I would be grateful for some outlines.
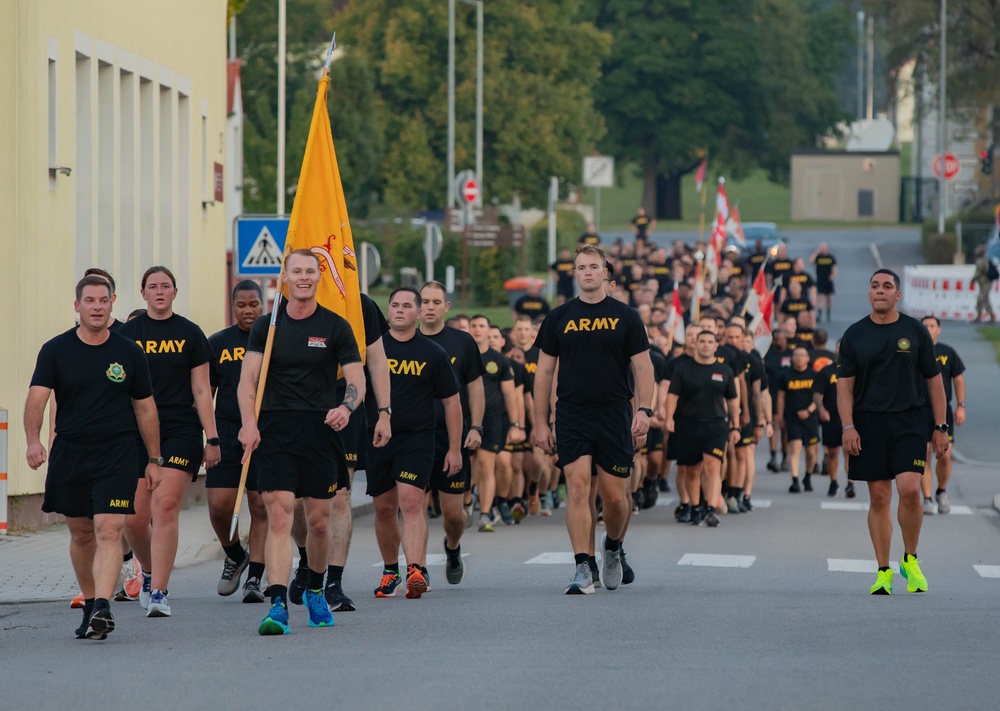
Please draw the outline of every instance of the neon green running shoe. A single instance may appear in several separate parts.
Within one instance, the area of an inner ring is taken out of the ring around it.
[[[900,562],[900,573],[908,581],[907,588],[908,592],[926,592],[928,588],[927,580],[920,569],[919,565],[919,561],[914,555],[906,554]]]
[[[893,571],[890,569],[883,571],[878,571],[878,575],[876,583],[871,587],[870,592],[871,595],[891,595],[892,591],[892,587]]]

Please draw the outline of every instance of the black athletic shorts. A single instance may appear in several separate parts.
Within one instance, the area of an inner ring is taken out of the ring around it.
[[[324,422],[325,412],[262,412],[258,424],[261,441],[253,456],[257,460],[258,488],[262,493],[272,491],[291,491],[297,498],[306,497],[321,499],[333,498],[339,488],[350,489],[350,484],[343,444],[339,434]]]
[[[650,452],[662,451],[664,447],[664,434],[662,429],[658,427],[656,428],[650,427],[647,435],[646,446],[645,448]]]
[[[572,404],[559,399],[556,404],[556,446],[559,456],[559,466],[563,468],[583,456],[592,456],[594,464],[610,474],[622,478],[630,478],[634,451],[632,445],[631,425],[633,417],[630,401],[605,404],[598,406]]]
[[[811,413],[805,420],[800,419],[796,413],[793,412],[786,415],[784,423],[788,441],[801,440],[804,446],[810,446],[819,443],[819,418],[816,412]]]
[[[343,443],[348,467],[355,470],[363,470],[367,469],[368,454],[374,434],[369,432],[366,410],[363,403],[358,406],[349,419],[347,426],[340,433],[341,439]]]
[[[834,282],[830,281],[816,281],[817,294],[831,295],[835,293],[835,287]]]
[[[98,514],[134,514],[134,496],[138,485],[135,471],[136,441],[133,433],[111,437],[103,437],[85,441],[70,440],[57,436],[51,449],[47,470],[42,511],[61,514],[67,517],[92,517]]]
[[[907,472],[924,472],[927,440],[926,433],[926,412],[922,407],[893,413],[854,411],[854,423],[861,440],[861,451],[858,456],[848,456],[848,469],[851,480],[864,481],[893,480],[896,475]]]
[[[428,485],[428,489],[451,494],[460,494],[471,488],[471,458],[468,450],[462,446],[462,470],[453,476],[447,476],[443,470],[445,457],[449,448],[447,428],[435,430],[435,441],[434,460]],[[463,444],[469,428],[463,428],[462,440]]]
[[[728,442],[728,422],[725,418],[717,421],[700,421],[681,418],[675,418],[675,430],[670,436],[670,442],[676,441],[676,461],[679,466],[692,466],[702,463],[704,455],[710,455],[721,461],[724,457]]]
[[[242,472],[242,458],[244,450],[238,439],[241,423],[216,417],[217,432],[220,439],[221,459],[219,464],[207,469],[205,488],[226,488],[237,489]],[[246,489],[257,491],[257,459],[256,455],[251,458],[246,483]]]
[[[679,440],[677,436],[673,433],[665,433],[664,436],[666,440],[665,457],[666,461],[676,461],[678,452]],[[675,421],[675,427],[676,425],[676,419]]]
[[[506,432],[502,427],[502,416],[498,414],[484,417],[482,439],[480,450],[492,453],[498,453],[505,444]]]
[[[530,433],[525,429],[526,436],[524,441],[516,444],[510,443],[506,439],[510,426],[510,422],[505,413],[502,416],[501,429],[504,439],[504,444],[500,451],[505,451],[511,453],[531,451],[530,438]]]
[[[166,424],[160,423],[161,453],[164,463],[162,468],[180,470],[190,474],[192,482],[197,481],[198,473],[201,467],[204,454],[203,432],[200,426]],[[138,477],[144,478],[149,456],[141,439],[137,439],[137,463]]]
[[[740,429],[740,437],[735,446],[738,448],[750,446],[754,445],[754,434],[755,426],[753,422]]]
[[[829,422],[819,422],[819,428],[823,435],[823,447],[839,447],[843,445],[844,441],[844,423],[841,422],[839,417],[831,417]]]
[[[370,496],[375,497],[390,491],[399,483],[409,484],[423,490],[429,483],[434,462],[435,434],[433,430],[394,434],[386,446],[372,449],[366,471],[367,481],[367,492]]]
[[[934,421],[933,410],[929,404],[924,407],[927,426],[927,442],[931,443],[935,425],[938,424]],[[949,442],[952,443],[955,441],[954,434],[955,429],[954,420],[954,414],[949,402],[946,412],[946,421],[949,427]]]

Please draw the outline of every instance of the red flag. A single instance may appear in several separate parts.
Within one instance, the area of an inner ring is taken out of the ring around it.
[[[668,330],[673,333],[673,342],[684,344],[685,330],[685,326],[683,318],[683,311],[676,283],[673,293],[671,321]]]
[[[763,299],[768,292],[766,285],[766,277],[763,265],[758,271],[756,278],[754,280],[752,287],[753,291],[757,294],[760,299]]]
[[[701,193],[705,177],[707,166],[707,157],[700,164],[695,176],[696,188],[697,193]]]
[[[770,347],[772,338],[772,331],[771,324],[773,313],[773,307],[774,291],[768,291],[760,300],[760,307],[758,313],[750,323],[749,328],[754,332],[755,346],[760,354],[764,355]]]
[[[720,216],[723,227],[729,218],[730,209],[728,199],[724,188],[725,182],[724,178],[720,177],[718,182],[716,204],[716,214],[717,220]]]
[[[731,231],[734,235],[736,240],[742,247],[746,247],[747,243],[745,234],[743,230],[739,212],[738,205],[732,207],[732,209],[727,226],[727,231]]]

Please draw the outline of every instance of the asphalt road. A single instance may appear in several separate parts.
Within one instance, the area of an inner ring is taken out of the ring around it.
[[[926,518],[919,552],[930,590],[910,595],[898,574],[892,597],[869,597],[875,563],[866,527],[864,488],[854,500],[826,498],[826,479],[819,477],[815,493],[787,494],[788,474],[769,474],[759,453],[755,513],[724,516],[718,529],[693,528],[673,522],[671,494],[633,520],[624,546],[638,577],[634,585],[572,598],[561,594],[573,571],[562,511],[489,534],[468,531],[463,545],[468,572],[461,586],[446,585],[439,555],[429,561],[432,591],[420,600],[373,598],[381,567],[371,517],[358,519],[344,586],[360,605],[357,612],[337,614],[333,629],[309,629],[304,608],[292,608],[292,635],[262,639],[255,630],[266,608],[215,595],[218,562],[177,571],[171,592],[174,617],[148,621],[134,602],[114,605],[119,627],[104,643],[72,639],[80,615],[65,603],[0,606],[0,709],[209,709],[285,707],[451,709],[522,707],[545,709],[728,707],[744,709],[838,709],[880,706],[919,709],[993,708],[1000,691],[995,665],[1000,585],[1000,520],[988,502],[996,469],[958,466],[952,489],[953,514]],[[866,284],[873,267],[870,234],[846,234],[838,243],[824,233],[843,268],[830,332],[836,335],[867,311]],[[881,232],[887,252],[904,256],[916,249],[911,236]],[[793,232],[792,256],[808,255],[817,237]],[[990,437],[988,422],[972,423],[962,437],[970,442]],[[440,523],[432,520],[429,551],[440,555]],[[903,554],[897,530],[891,560]]]

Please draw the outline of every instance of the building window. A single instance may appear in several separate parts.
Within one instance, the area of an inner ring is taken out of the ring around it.
[[[874,217],[874,190],[868,189],[860,189],[858,192],[858,217]]]

